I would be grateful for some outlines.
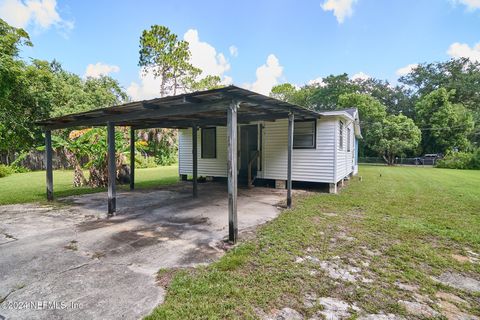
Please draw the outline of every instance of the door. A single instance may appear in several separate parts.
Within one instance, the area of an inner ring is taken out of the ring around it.
[[[255,155],[258,150],[258,125],[245,125],[240,127],[240,152],[239,175],[239,181],[246,181],[248,178],[248,165],[250,161]],[[253,161],[252,166],[251,178],[255,177],[257,173],[257,161]]]

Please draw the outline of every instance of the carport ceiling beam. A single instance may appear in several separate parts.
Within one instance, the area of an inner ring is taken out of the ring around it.
[[[203,118],[199,120],[194,119],[188,120],[168,121],[170,120],[156,122],[155,120],[151,120],[142,124],[137,125],[133,125],[135,129],[160,128],[164,126],[169,127],[182,127],[186,128],[191,126],[192,122],[193,123],[200,127],[205,126],[226,126],[226,118],[215,118]],[[284,119],[288,118],[288,113],[270,113],[272,114],[252,115],[238,115],[237,123],[248,123],[256,121],[274,121],[280,119]]]
[[[142,110],[120,114],[102,115],[102,116],[90,119],[73,120],[67,122],[51,124],[46,126],[47,129],[60,129],[78,126],[91,126],[106,125],[107,122],[123,122],[156,118],[175,116],[190,115],[214,111],[220,111],[225,110],[228,103],[224,101],[218,102],[207,102],[196,104],[190,104],[161,108],[157,110]]]
[[[233,97],[239,101],[254,105],[259,105],[263,107],[264,108],[271,110],[278,110],[279,106],[268,102],[268,100],[263,100],[252,98],[247,97],[230,93],[228,95]],[[297,107],[298,108],[293,108],[289,106],[288,105],[289,112],[294,112],[297,116],[297,118],[301,116],[302,117],[312,118],[314,112],[310,111],[310,110]],[[285,104],[285,107],[287,107],[287,104]]]

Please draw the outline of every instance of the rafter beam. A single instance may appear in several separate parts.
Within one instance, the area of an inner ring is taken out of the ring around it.
[[[200,103],[205,102],[201,99],[196,97],[190,96],[184,96],[183,98],[183,102],[186,103]]]
[[[137,125],[133,125],[137,129],[143,129],[159,127],[173,126],[186,127],[190,127],[194,122],[198,127],[207,126],[226,126],[227,119],[224,117],[220,118],[206,118],[199,120],[193,119],[189,120],[171,121],[168,120],[164,121],[148,121],[144,123]],[[276,114],[250,115],[244,115],[242,116],[238,115],[237,122],[241,124],[244,124],[257,121],[274,121],[280,119],[284,119],[288,118],[288,113],[280,113]]]
[[[211,102],[207,102],[196,104],[180,105],[158,109],[150,109],[130,112],[122,114],[105,115],[97,118],[72,121],[65,120],[66,122],[49,125],[44,126],[47,129],[61,129],[76,126],[87,126],[106,125],[107,122],[114,122],[118,123],[136,120],[143,120],[172,116],[188,115],[205,112],[226,110],[228,102],[222,101],[213,103]]]
[[[262,100],[254,98],[247,96],[238,95],[234,93],[228,93],[228,97],[233,97],[241,103],[242,102],[259,105],[271,109],[278,109],[278,105],[272,104],[267,101],[275,101],[275,99],[270,98],[262,99]],[[289,109],[288,111],[300,116],[309,118],[316,117],[318,118],[318,114],[313,111],[299,107],[296,107],[292,105],[290,106],[286,103],[285,107]]]

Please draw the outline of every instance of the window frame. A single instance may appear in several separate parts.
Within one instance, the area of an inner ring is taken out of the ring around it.
[[[217,157],[217,132],[216,127],[204,127],[206,128],[201,128],[201,158],[204,159],[216,159]],[[205,157],[204,152],[204,131],[207,130],[213,130],[214,133],[213,134],[214,140],[213,138],[214,154],[213,156]]]
[[[347,127],[347,152],[351,152],[351,128]]]
[[[305,120],[294,120],[293,140],[292,147],[294,149],[316,149],[317,147],[317,120],[315,119],[307,119]],[[314,123],[313,130],[313,146],[295,146],[295,142],[294,144],[295,138],[295,123],[300,123],[303,122],[312,122]]]
[[[339,120],[339,150],[343,150],[344,148],[344,124],[342,120]]]

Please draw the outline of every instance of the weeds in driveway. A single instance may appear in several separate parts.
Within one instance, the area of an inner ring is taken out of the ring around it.
[[[78,250],[78,245],[76,240],[71,240],[68,244],[64,246],[64,248],[69,250],[76,251]]]

